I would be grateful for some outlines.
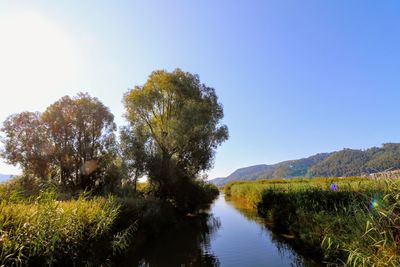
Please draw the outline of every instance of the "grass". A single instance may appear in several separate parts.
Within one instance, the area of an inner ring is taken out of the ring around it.
[[[396,180],[372,180],[364,178],[353,177],[344,179],[340,178],[299,179],[291,180],[267,180],[251,182],[240,182],[229,184],[225,187],[225,194],[229,196],[246,202],[283,234],[295,237],[295,242],[323,260],[335,264],[353,266],[400,266],[400,217],[400,183]]]
[[[117,264],[123,257],[123,253],[139,246],[147,240],[158,236],[167,227],[176,223],[182,216],[170,202],[154,198],[146,193],[148,186],[145,182],[138,185],[139,192],[134,192],[128,187],[114,195],[104,196],[94,196],[89,192],[61,192],[55,187],[50,184],[44,185],[19,178],[6,183],[0,183],[0,267],[7,266],[71,266],[82,265],[97,266],[107,264]],[[201,184],[200,190],[205,193],[199,195],[204,197],[204,204],[208,204],[219,194],[217,189],[206,184]]]
[[[108,234],[118,215],[119,207],[112,198],[95,198],[88,200],[82,197],[76,200],[62,201],[57,201],[53,192],[44,192],[35,199],[12,202],[3,199],[0,203],[0,265],[11,266],[39,263],[47,265],[60,265],[59,260],[67,258],[71,263],[86,258],[82,256],[83,248],[87,248],[90,244]]]
[[[59,194],[55,188],[50,185],[38,185],[34,183],[28,184],[22,177],[0,185],[0,266],[46,265],[51,266],[94,265],[108,261],[119,254],[129,246],[138,227],[138,221],[144,205],[144,200],[130,197],[128,202],[124,202],[123,198],[95,196],[91,196],[90,192],[82,192],[74,196],[64,193]]]

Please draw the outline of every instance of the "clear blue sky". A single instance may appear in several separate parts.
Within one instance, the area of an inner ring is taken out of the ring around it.
[[[215,88],[225,111],[224,121],[230,129],[230,139],[218,149],[214,168],[209,172],[211,177],[226,176],[239,167],[305,157],[317,153],[349,148],[368,148],[385,142],[400,142],[400,74],[400,4],[396,1],[151,1],[0,1],[0,84],[0,117],[2,121],[11,113],[27,110],[41,110],[65,94],[73,95],[80,91],[86,91],[95,96],[112,109],[118,125],[123,125],[121,99],[124,92],[135,85],[144,83],[150,72],[156,69],[172,70],[177,67],[199,74],[202,82]],[[17,171],[0,163],[0,173]]]

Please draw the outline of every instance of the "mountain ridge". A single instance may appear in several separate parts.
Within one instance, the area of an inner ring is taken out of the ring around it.
[[[341,150],[327,153],[319,153],[306,158],[294,160],[289,160],[269,165],[265,164],[261,164],[240,168],[236,170],[226,177],[221,177],[208,181],[211,183],[220,186],[232,181],[245,180],[274,179],[286,179],[298,177],[332,177],[353,176],[364,175],[383,171],[389,169],[400,169],[400,143],[386,143],[379,147],[373,147],[365,150],[357,149],[350,149],[346,148]]]

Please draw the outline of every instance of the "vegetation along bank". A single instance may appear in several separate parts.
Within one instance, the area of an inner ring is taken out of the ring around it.
[[[306,252],[319,257],[322,261],[339,265],[358,266],[400,266],[400,233],[399,229],[400,225],[400,182],[395,179],[376,180],[363,178],[352,177],[350,178],[324,178],[281,180],[264,180],[235,182],[227,184],[224,189],[226,196],[236,201],[240,201],[257,210],[270,226]]]
[[[201,83],[197,75],[177,69],[172,72],[154,71],[144,85],[134,87],[123,96],[127,125],[121,127],[117,137],[113,113],[96,98],[82,92],[73,97],[65,96],[49,106],[44,112],[24,112],[10,115],[4,122],[1,129],[3,146],[1,156],[7,163],[20,166],[24,174],[0,186],[0,266],[41,265],[82,265],[115,264],[127,248],[137,245],[148,237],[157,235],[166,226],[173,224],[189,215],[194,216],[213,201],[218,194],[218,188],[203,181],[202,174],[212,166],[216,148],[228,138],[228,128],[220,123],[224,114],[214,89]],[[146,183],[138,183],[141,177],[146,177]]]

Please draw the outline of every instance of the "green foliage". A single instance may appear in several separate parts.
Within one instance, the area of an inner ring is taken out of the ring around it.
[[[208,206],[218,195],[218,189],[199,178],[201,173],[212,166],[215,150],[228,136],[227,126],[219,124],[224,114],[214,89],[201,84],[198,76],[177,69],[173,72],[157,71],[152,73],[145,85],[136,87],[125,95],[124,99],[129,125],[121,129],[121,140],[119,148],[114,137],[115,127],[113,114],[98,99],[82,93],[72,98],[67,95],[51,105],[42,113],[25,112],[9,116],[2,126],[4,149],[0,154],[8,163],[21,166],[24,172],[22,176],[0,185],[0,265],[72,265],[97,264],[96,259],[101,263],[115,257],[128,248],[139,229],[147,233],[155,233],[182,214],[194,213]],[[138,183],[138,179],[144,175],[148,176],[150,182]],[[112,194],[107,198],[94,196]]]
[[[180,184],[180,187],[176,188],[175,198],[172,200],[174,205],[180,212],[185,213],[194,213],[200,209],[207,208],[210,203],[218,196],[219,192],[218,188],[211,184],[207,183],[203,181],[187,181],[184,183]]]
[[[146,167],[146,163],[148,159],[146,153],[146,140],[148,137],[141,131],[132,132],[134,130],[130,127],[122,127],[120,133],[120,149],[122,157],[123,162],[123,166],[127,173],[126,180],[124,182],[128,183],[132,182],[133,184],[134,191],[136,191],[139,178],[145,174]]]
[[[105,170],[106,166],[115,155],[114,147],[114,135],[115,125],[113,121],[114,117],[110,112],[97,98],[93,98],[86,94],[79,93],[77,97],[73,98],[66,96],[49,106],[43,114],[42,119],[48,130],[48,136],[52,149],[52,154],[53,163],[57,168],[61,184],[82,189],[93,189]]]
[[[138,225],[137,221],[136,221],[127,228],[122,231],[121,231],[114,235],[114,238],[111,244],[113,255],[119,254],[123,252],[128,248],[131,243],[130,241],[132,240],[135,232],[137,231]]]
[[[31,180],[32,179],[26,179],[26,177],[16,177],[12,179],[11,180],[4,183],[0,183],[0,200],[5,201],[10,201],[14,202],[25,199],[27,197],[32,195],[36,193],[40,190],[36,182]]]
[[[79,93],[76,97],[72,98],[65,96],[48,107],[43,114],[39,113],[25,112],[9,116],[3,124],[2,130],[5,134],[2,156],[8,163],[21,166],[26,177],[39,178],[43,181],[53,180],[66,189],[78,190],[95,189],[96,185],[115,184],[119,182],[120,177],[111,177],[116,170],[117,165],[113,162],[116,156],[116,150],[114,137],[115,125],[113,121],[113,116],[108,109],[96,98],[91,97],[87,94]]]
[[[165,226],[172,225],[181,217],[181,207],[185,213],[190,211],[194,212],[201,208],[205,208],[218,194],[218,189],[214,186],[203,182],[199,182],[183,195],[179,205],[153,198],[149,196],[145,197],[148,183],[139,183],[138,191],[125,194],[118,191],[119,198],[109,197],[92,197],[90,192],[84,192],[74,199],[75,195],[58,194],[55,187],[50,184],[36,184],[26,183],[23,176],[0,185],[0,266],[35,264],[60,265],[66,266],[90,264],[97,265],[106,261],[117,262],[122,253],[136,244],[136,236],[140,235],[139,241],[157,235],[164,231]]]
[[[346,250],[349,256],[347,262],[350,266],[358,266],[361,262],[365,266],[400,266],[400,250],[399,246],[400,236],[400,219],[398,215],[400,211],[400,185],[398,181],[387,180],[387,189],[382,197],[375,197],[376,205],[373,205],[374,209],[368,215],[367,221],[365,225],[364,232],[359,241],[358,241],[361,245]]]
[[[239,169],[234,172],[226,178],[218,178],[211,181],[218,185],[222,185],[227,183],[236,181],[241,180],[248,180],[271,179],[277,179],[310,176],[310,168],[314,165],[326,159],[330,155],[327,153],[321,153],[310,157],[297,160],[293,160],[281,162],[273,165],[257,165]]]
[[[269,172],[265,173],[260,177],[264,178],[268,178],[277,179],[297,177],[302,177],[309,176],[309,171],[311,167],[325,160],[329,155],[329,153],[321,153],[305,158],[296,160],[292,160],[279,163],[275,165],[273,170]]]
[[[337,152],[316,154],[310,157],[296,160],[291,160],[282,162],[272,165],[257,165],[239,169],[234,172],[226,178],[217,178],[211,181],[217,185],[223,185],[227,183],[242,180],[277,179],[282,179],[304,177],[345,177],[366,175],[379,172],[383,172],[387,170],[396,170],[400,169],[400,144],[394,143],[389,143],[379,147],[375,147],[365,150],[359,150],[345,149]]]
[[[385,144],[380,148],[376,148],[376,147],[365,150],[356,150],[346,149],[334,153],[323,161],[313,166],[310,170],[311,176],[323,176],[327,177],[334,176],[349,176],[380,172],[390,169],[400,169],[400,144],[390,143],[389,144]]]
[[[118,213],[119,207],[112,198],[96,198],[88,200],[81,198],[76,200],[64,201],[57,201],[55,192],[50,191],[42,192],[36,199],[15,202],[8,200],[2,200],[0,203],[0,254],[1,264],[10,265],[24,265],[28,263],[40,263],[48,265],[57,265],[61,264],[58,260],[67,259],[72,262],[78,262],[85,258],[82,254],[84,248],[94,241],[105,235],[110,229],[117,217]]]
[[[223,115],[223,109],[217,98],[214,89],[201,84],[198,76],[177,69],[173,72],[159,71],[154,71],[143,86],[136,86],[124,96],[124,103],[126,110],[126,115],[129,125],[123,129],[121,137],[125,156],[132,162],[128,164],[130,170],[138,171],[139,176],[143,171],[148,176],[151,189],[154,195],[160,198],[169,200],[181,208],[185,207],[191,210],[194,206],[187,192],[191,192],[198,195],[203,187],[194,181],[199,176],[200,172],[209,169],[212,165],[215,149],[229,137],[226,125],[219,125]],[[144,170],[139,168],[144,166]]]
[[[400,144],[387,143],[389,144],[384,144],[382,149],[377,149],[373,155],[374,155],[368,163],[366,164],[365,169],[368,171],[374,172],[381,171],[381,172],[390,169],[400,169]]]
[[[359,175],[363,173],[365,164],[370,160],[370,156],[362,150],[356,150],[347,149],[334,153],[326,159],[311,168],[311,172],[313,176],[322,176],[329,177],[348,176]]]
[[[37,112],[22,112],[22,113],[11,115],[4,122],[1,131],[5,133],[5,138],[2,140],[4,144],[4,148],[1,152],[1,156],[10,164],[15,165],[19,164],[24,171],[25,174],[39,177],[45,179],[49,174],[49,159],[47,151],[48,149],[48,139],[45,125],[41,122],[41,114]]]
[[[276,230],[295,237],[295,241],[326,261],[340,265],[345,263],[351,266],[397,266],[400,262],[400,250],[398,246],[400,239],[399,225],[400,201],[400,182],[396,180],[373,180],[362,178],[354,177],[350,178],[327,178],[307,179],[243,182],[232,183],[225,186],[225,193],[229,194],[231,198],[243,200],[248,203],[270,222]],[[335,190],[331,188],[332,182],[336,185]]]

